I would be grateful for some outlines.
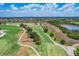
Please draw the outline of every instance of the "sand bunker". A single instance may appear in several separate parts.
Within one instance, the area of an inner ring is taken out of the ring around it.
[[[6,34],[5,31],[6,30],[0,30],[0,37],[2,37]]]

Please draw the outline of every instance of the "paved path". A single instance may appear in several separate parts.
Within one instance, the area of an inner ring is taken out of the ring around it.
[[[23,32],[18,41],[18,44],[21,46],[28,47],[32,49],[36,54],[38,56],[40,56],[36,49],[33,47],[29,45],[26,45],[21,43],[21,39],[24,33],[25,35],[26,31],[23,29],[24,32]]]
[[[54,44],[59,46],[65,50],[67,52],[68,56],[74,56],[74,52],[72,52],[76,49],[72,46],[65,46],[55,42],[56,41],[53,41],[51,37],[47,34],[46,34]],[[54,39],[54,38],[53,37],[53,39]]]
[[[73,53],[74,48],[72,47],[65,46],[57,43],[53,40],[52,39],[48,34],[46,34],[54,44],[59,46],[65,50],[69,56],[74,56],[74,51]],[[28,47],[32,49],[36,54],[38,56],[40,56],[36,49],[34,47],[27,45],[21,44],[20,42],[23,35],[23,33],[19,39],[19,43],[18,41],[19,45]],[[24,32],[25,34],[25,29]],[[53,39],[54,39],[54,38],[53,37]]]
[[[52,39],[48,34],[45,35],[49,36],[50,40],[55,44],[61,47],[66,51],[69,56],[74,56],[74,52],[75,48],[72,46],[65,46],[58,43],[57,43],[53,40]],[[61,30],[57,29],[56,28],[57,32],[61,32],[59,31]],[[50,28],[49,24],[45,23],[49,26]],[[62,36],[61,35],[61,37],[62,37]],[[54,39],[54,38],[53,37],[53,39]]]
[[[53,42],[56,45],[62,48],[67,52],[68,56],[74,56],[74,53],[73,53],[73,48],[71,48],[66,46],[64,47],[65,46],[58,43],[53,40],[54,38],[52,39],[46,32],[45,35],[49,38],[50,41]],[[42,28],[39,28],[43,30]],[[72,49],[71,51],[69,50]],[[60,32],[59,30],[58,32]],[[72,52],[70,53],[70,52]],[[57,29],[56,29],[57,30]],[[70,49],[69,48],[70,48]]]

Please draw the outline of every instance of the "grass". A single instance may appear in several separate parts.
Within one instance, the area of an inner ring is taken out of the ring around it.
[[[26,24],[30,27],[32,27],[33,31],[34,31],[40,36],[41,40],[41,45],[38,45],[35,47],[37,51],[38,51],[40,55],[44,56],[48,56],[48,55],[52,56],[56,55],[54,56],[64,56],[62,55],[66,56],[67,54],[65,50],[58,46],[53,43],[43,30],[44,29],[40,26],[38,26],[33,23],[28,23]]]
[[[59,28],[62,32],[65,33],[67,36],[75,40],[79,40],[79,34],[78,34],[78,31],[72,31],[67,29],[67,28],[64,27],[59,24],[65,24],[65,25],[78,25],[78,24],[76,24],[76,22],[75,23],[73,22],[73,23],[69,22],[68,21],[66,22],[64,21],[62,22],[62,20],[59,21],[59,20],[55,20],[53,21],[53,20],[48,22],[48,23],[50,23],[51,25],[54,25]],[[68,22],[68,23],[67,22]]]
[[[75,52],[78,57],[79,55],[79,46],[77,49],[76,47],[76,52]]]
[[[6,25],[9,25],[20,26],[20,23],[6,23]]]
[[[47,43],[49,44],[43,44],[36,47],[36,48],[40,55],[45,56],[66,56],[67,54],[62,48],[56,45],[54,45]]]
[[[79,25],[79,22],[74,22],[76,21],[70,23],[74,24]]]
[[[18,35],[20,31],[21,33],[21,29],[20,28],[16,26],[4,25],[0,25],[0,28],[3,30],[7,30],[6,33],[6,35],[4,37],[0,38],[0,55],[15,55],[18,50],[19,50],[20,46],[18,44],[19,35]]]

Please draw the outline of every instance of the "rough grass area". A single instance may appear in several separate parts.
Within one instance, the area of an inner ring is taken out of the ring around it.
[[[67,55],[66,51],[62,48],[56,45],[50,40],[49,36],[47,36],[45,32],[44,32],[42,27],[40,26],[38,26],[33,23],[27,23],[28,26],[32,28],[34,32],[35,32],[40,36],[41,40],[41,45],[38,45],[35,47],[37,51],[38,51],[40,55],[45,56],[49,56],[47,55],[51,56],[55,56],[53,55],[58,56],[66,56]]]
[[[0,55],[15,55],[18,50],[20,46],[18,44],[19,35],[18,35],[20,31],[21,33],[21,29],[20,28],[16,26],[4,25],[0,25],[0,28],[3,30],[7,30],[6,33],[6,35],[4,37],[0,38]]]

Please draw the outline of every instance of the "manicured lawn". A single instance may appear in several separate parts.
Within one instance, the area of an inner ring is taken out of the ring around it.
[[[6,30],[6,35],[4,37],[0,38],[0,55],[16,55],[16,53],[19,49],[20,46],[18,45],[19,33],[20,31],[21,33],[21,29],[20,28],[16,26],[4,25],[0,25],[0,27],[2,30]]]
[[[45,32],[44,34],[43,28],[40,26],[38,26],[33,23],[27,23],[28,26],[32,28],[34,32],[35,32],[40,36],[41,40],[41,45],[36,45],[36,47],[35,47],[37,51],[38,51],[40,55],[45,56],[50,55],[51,56],[55,56],[53,55],[57,56],[61,56],[60,55],[62,56],[65,55],[66,56],[67,55],[66,51],[65,51],[60,47],[54,44],[46,34]]]
[[[79,22],[71,22],[71,23],[79,25]]]
[[[20,26],[20,23],[6,23],[6,25],[9,25]]]

